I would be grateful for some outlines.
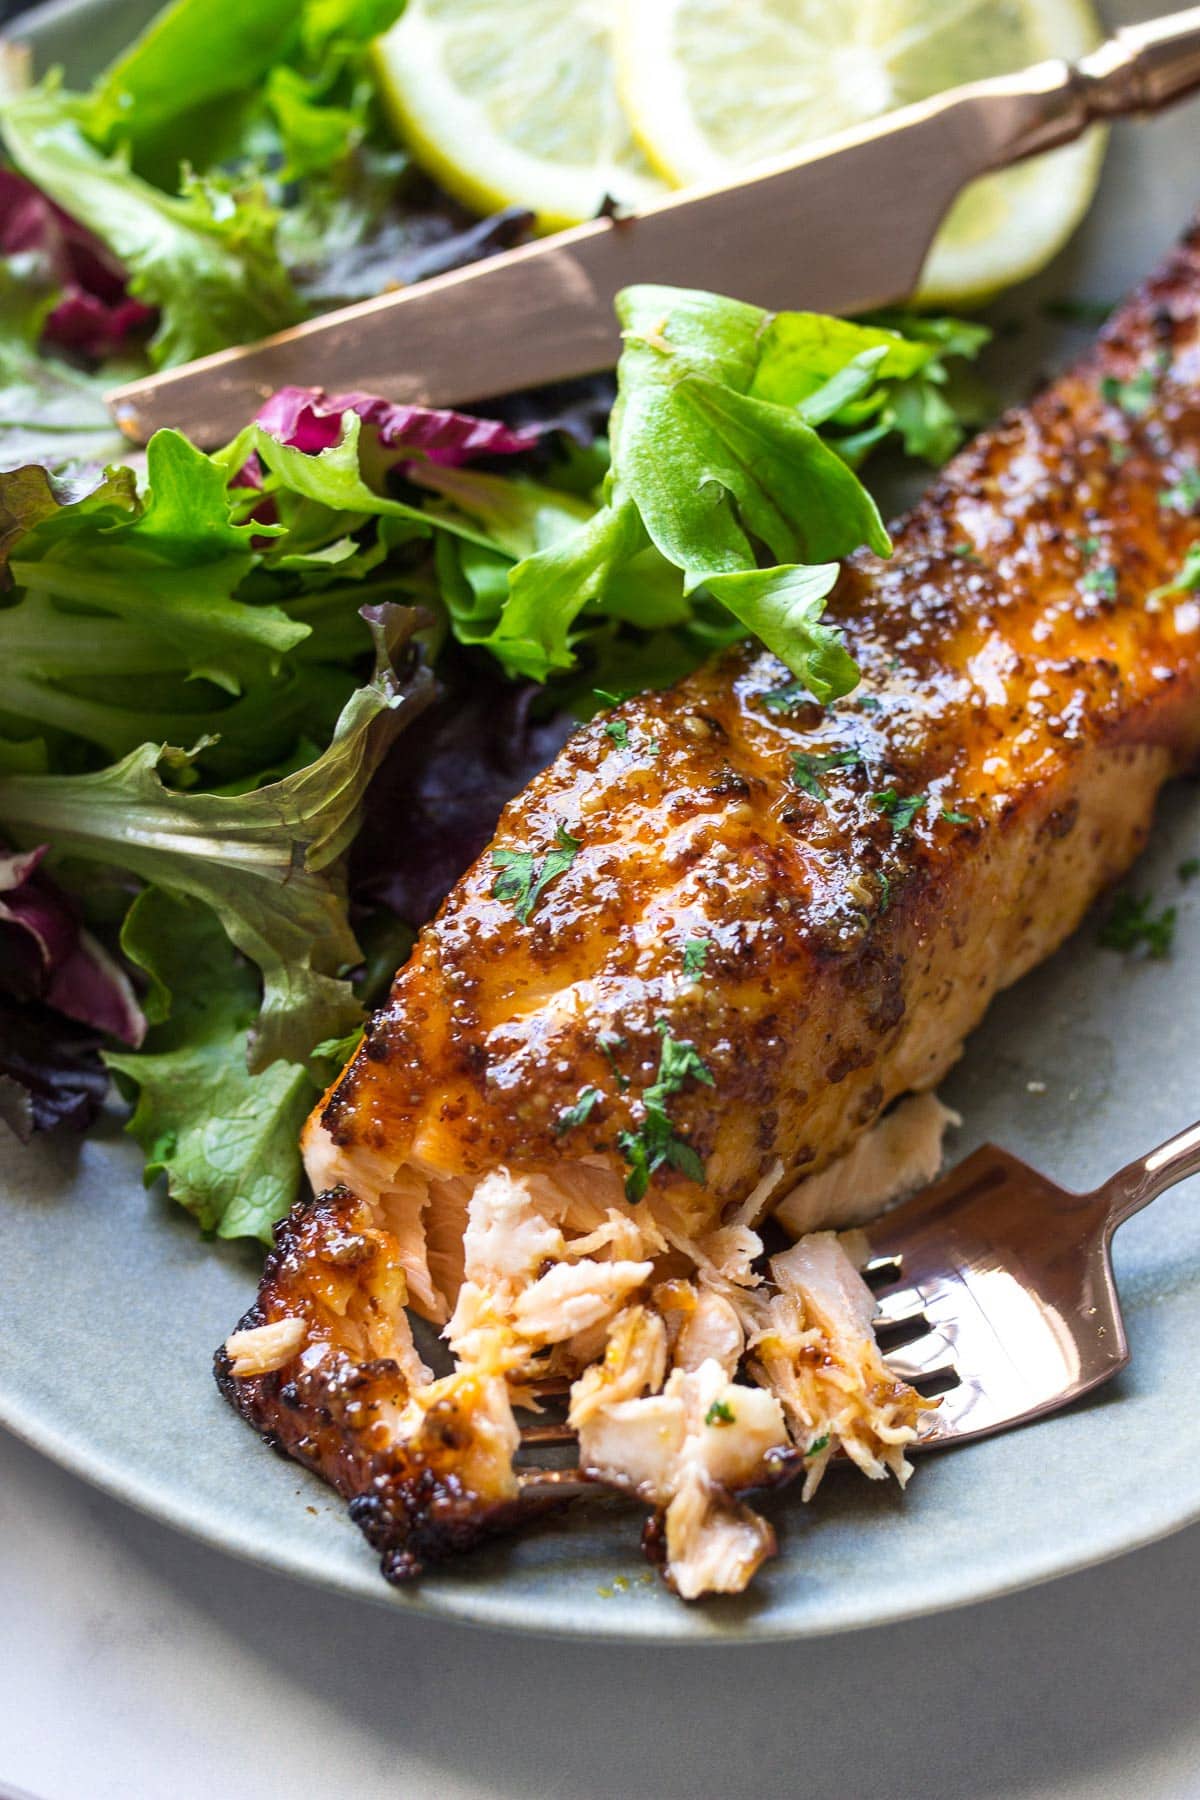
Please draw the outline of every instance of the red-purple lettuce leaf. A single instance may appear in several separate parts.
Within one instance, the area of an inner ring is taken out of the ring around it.
[[[479,456],[522,453],[535,447],[540,436],[536,428],[512,428],[500,422],[449,410],[393,403],[361,391],[329,396],[319,388],[283,387],[268,400],[256,416],[256,423],[284,444],[314,456],[339,444],[344,413],[353,411],[390,462],[420,457],[448,466],[458,466]]]
[[[93,1122],[107,1094],[110,1079],[100,1060],[98,1037],[37,1004],[22,1005],[0,993],[0,1119],[24,1142],[36,1131],[46,1131],[59,1126],[83,1131]]]
[[[97,361],[116,353],[131,335],[153,322],[155,311],[128,296],[125,271],[115,256],[90,232],[20,175],[0,168],[0,256],[26,258],[34,264],[43,287],[58,296],[43,322],[42,341]]]
[[[134,1046],[140,1043],[147,1026],[127,974],[82,923],[68,896],[39,870],[47,847],[41,846],[27,852],[0,852],[0,991],[20,1002],[38,1000],[64,1016]]]

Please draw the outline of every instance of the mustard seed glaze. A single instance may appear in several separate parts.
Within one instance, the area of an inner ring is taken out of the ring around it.
[[[834,706],[771,710],[788,671],[752,645],[732,651],[665,693],[637,698],[584,728],[502,816],[494,848],[532,854],[535,871],[566,832],[580,847],[522,923],[485,853],[425,930],[356,1057],[308,1124],[305,1154],[321,1194],[283,1221],[245,1330],[302,1320],[304,1348],[282,1365],[241,1371],[219,1350],[217,1376],[229,1400],[269,1439],[338,1487],[395,1580],[522,1516],[537,1499],[519,1494],[497,1422],[512,1425],[507,1402],[474,1367],[424,1390],[401,1304],[443,1324],[460,1290],[467,1206],[477,1179],[500,1169],[617,1195],[627,1159],[617,1133],[641,1131],[667,1039],[693,1044],[713,1086],[689,1071],[666,1098],[671,1128],[703,1163],[704,1182],[665,1164],[620,1230],[670,1228],[673,1256],[730,1214],[778,1158],[790,1180],[842,1154],[895,1096],[937,1081],[995,993],[1052,951],[1143,845],[1159,786],[1200,751],[1200,597],[1172,586],[1200,532],[1194,508],[1170,496],[1200,464],[1200,234],[1193,233],[1073,371],[962,454],[896,531],[893,560],[853,559],[830,607],[864,675],[860,688]],[[648,1285],[688,1270],[658,1258]]]
[[[747,644],[663,693],[636,698],[584,728],[501,817],[494,847],[546,855],[561,827],[581,844],[573,864],[547,887],[527,925],[493,892],[498,872],[485,853],[429,926],[321,1116],[333,1138],[459,1175],[614,1149],[618,1131],[639,1128],[641,1092],[656,1079],[662,1022],[697,1048],[716,1085],[691,1083],[671,1101],[672,1121],[705,1161],[708,1193],[677,1194],[691,1213],[744,1197],[777,1154],[792,1175],[827,1161],[903,1089],[936,1078],[995,990],[1052,949],[1142,844],[1156,786],[1196,752],[1200,613],[1185,592],[1149,611],[1146,598],[1179,572],[1197,523],[1159,500],[1200,451],[1200,369],[1196,293],[1200,246],[1193,235],[1073,372],[962,454],[896,531],[893,559],[854,558],[830,604],[864,676],[854,693],[831,707],[773,711],[765,699],[791,679],[775,658]],[[792,759],[843,751],[862,760],[820,773],[821,799],[797,785]],[[906,830],[871,801],[887,792],[922,802]],[[600,1091],[585,1121],[563,1134],[559,1119],[586,1086]],[[1147,409],[1135,417],[1113,389],[1153,376]],[[685,946],[698,938],[709,945],[700,979],[684,973]],[[943,1026],[928,1046],[930,1007]],[[666,1168],[656,1183],[685,1186]]]

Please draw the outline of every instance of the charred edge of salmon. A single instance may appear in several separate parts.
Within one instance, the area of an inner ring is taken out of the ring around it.
[[[214,1354],[214,1373],[220,1393],[272,1448],[322,1477],[348,1501],[350,1515],[380,1556],[383,1577],[395,1584],[417,1577],[427,1565],[453,1557],[491,1537],[511,1531],[568,1503],[552,1493],[526,1493],[499,1502],[472,1490],[457,1471],[458,1452],[470,1422],[445,1403],[429,1414],[422,1448],[390,1441],[382,1452],[370,1443],[382,1411],[403,1403],[408,1390],[399,1362],[387,1356],[357,1363],[344,1351],[333,1350],[313,1369],[302,1368],[299,1355],[279,1369],[257,1376],[237,1377],[224,1344]],[[287,1317],[304,1316],[318,1341],[323,1331],[312,1296],[304,1294],[297,1277],[327,1256],[344,1269],[348,1248],[355,1254],[360,1200],[344,1185],[300,1202],[275,1228],[275,1247],[267,1258],[257,1298],[238,1323],[241,1332]],[[358,1268],[368,1259],[360,1250]]]

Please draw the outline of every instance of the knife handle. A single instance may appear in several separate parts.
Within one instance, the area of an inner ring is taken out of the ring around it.
[[[1085,101],[1091,117],[1109,118],[1138,113],[1152,113],[1200,89],[1200,5],[1141,25],[1126,27],[1077,64],[1078,74],[1085,84]]]

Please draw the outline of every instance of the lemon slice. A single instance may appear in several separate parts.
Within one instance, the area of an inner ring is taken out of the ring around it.
[[[400,21],[373,47],[377,78],[395,125],[419,162],[455,197],[481,213],[516,204],[535,212],[539,231],[559,229],[592,218],[608,200],[635,207],[664,190],[629,130],[616,92],[610,0],[410,0]]]
[[[1048,57],[1077,58],[1104,36],[1089,0],[700,0],[615,0],[619,88],[632,128],[655,168],[675,186],[713,182],[964,82],[1013,71]],[[1094,132],[1078,143],[970,184],[947,215],[928,259],[919,298],[942,304],[976,300],[1039,270],[1064,243],[1085,213],[1098,181],[1105,137]]]

